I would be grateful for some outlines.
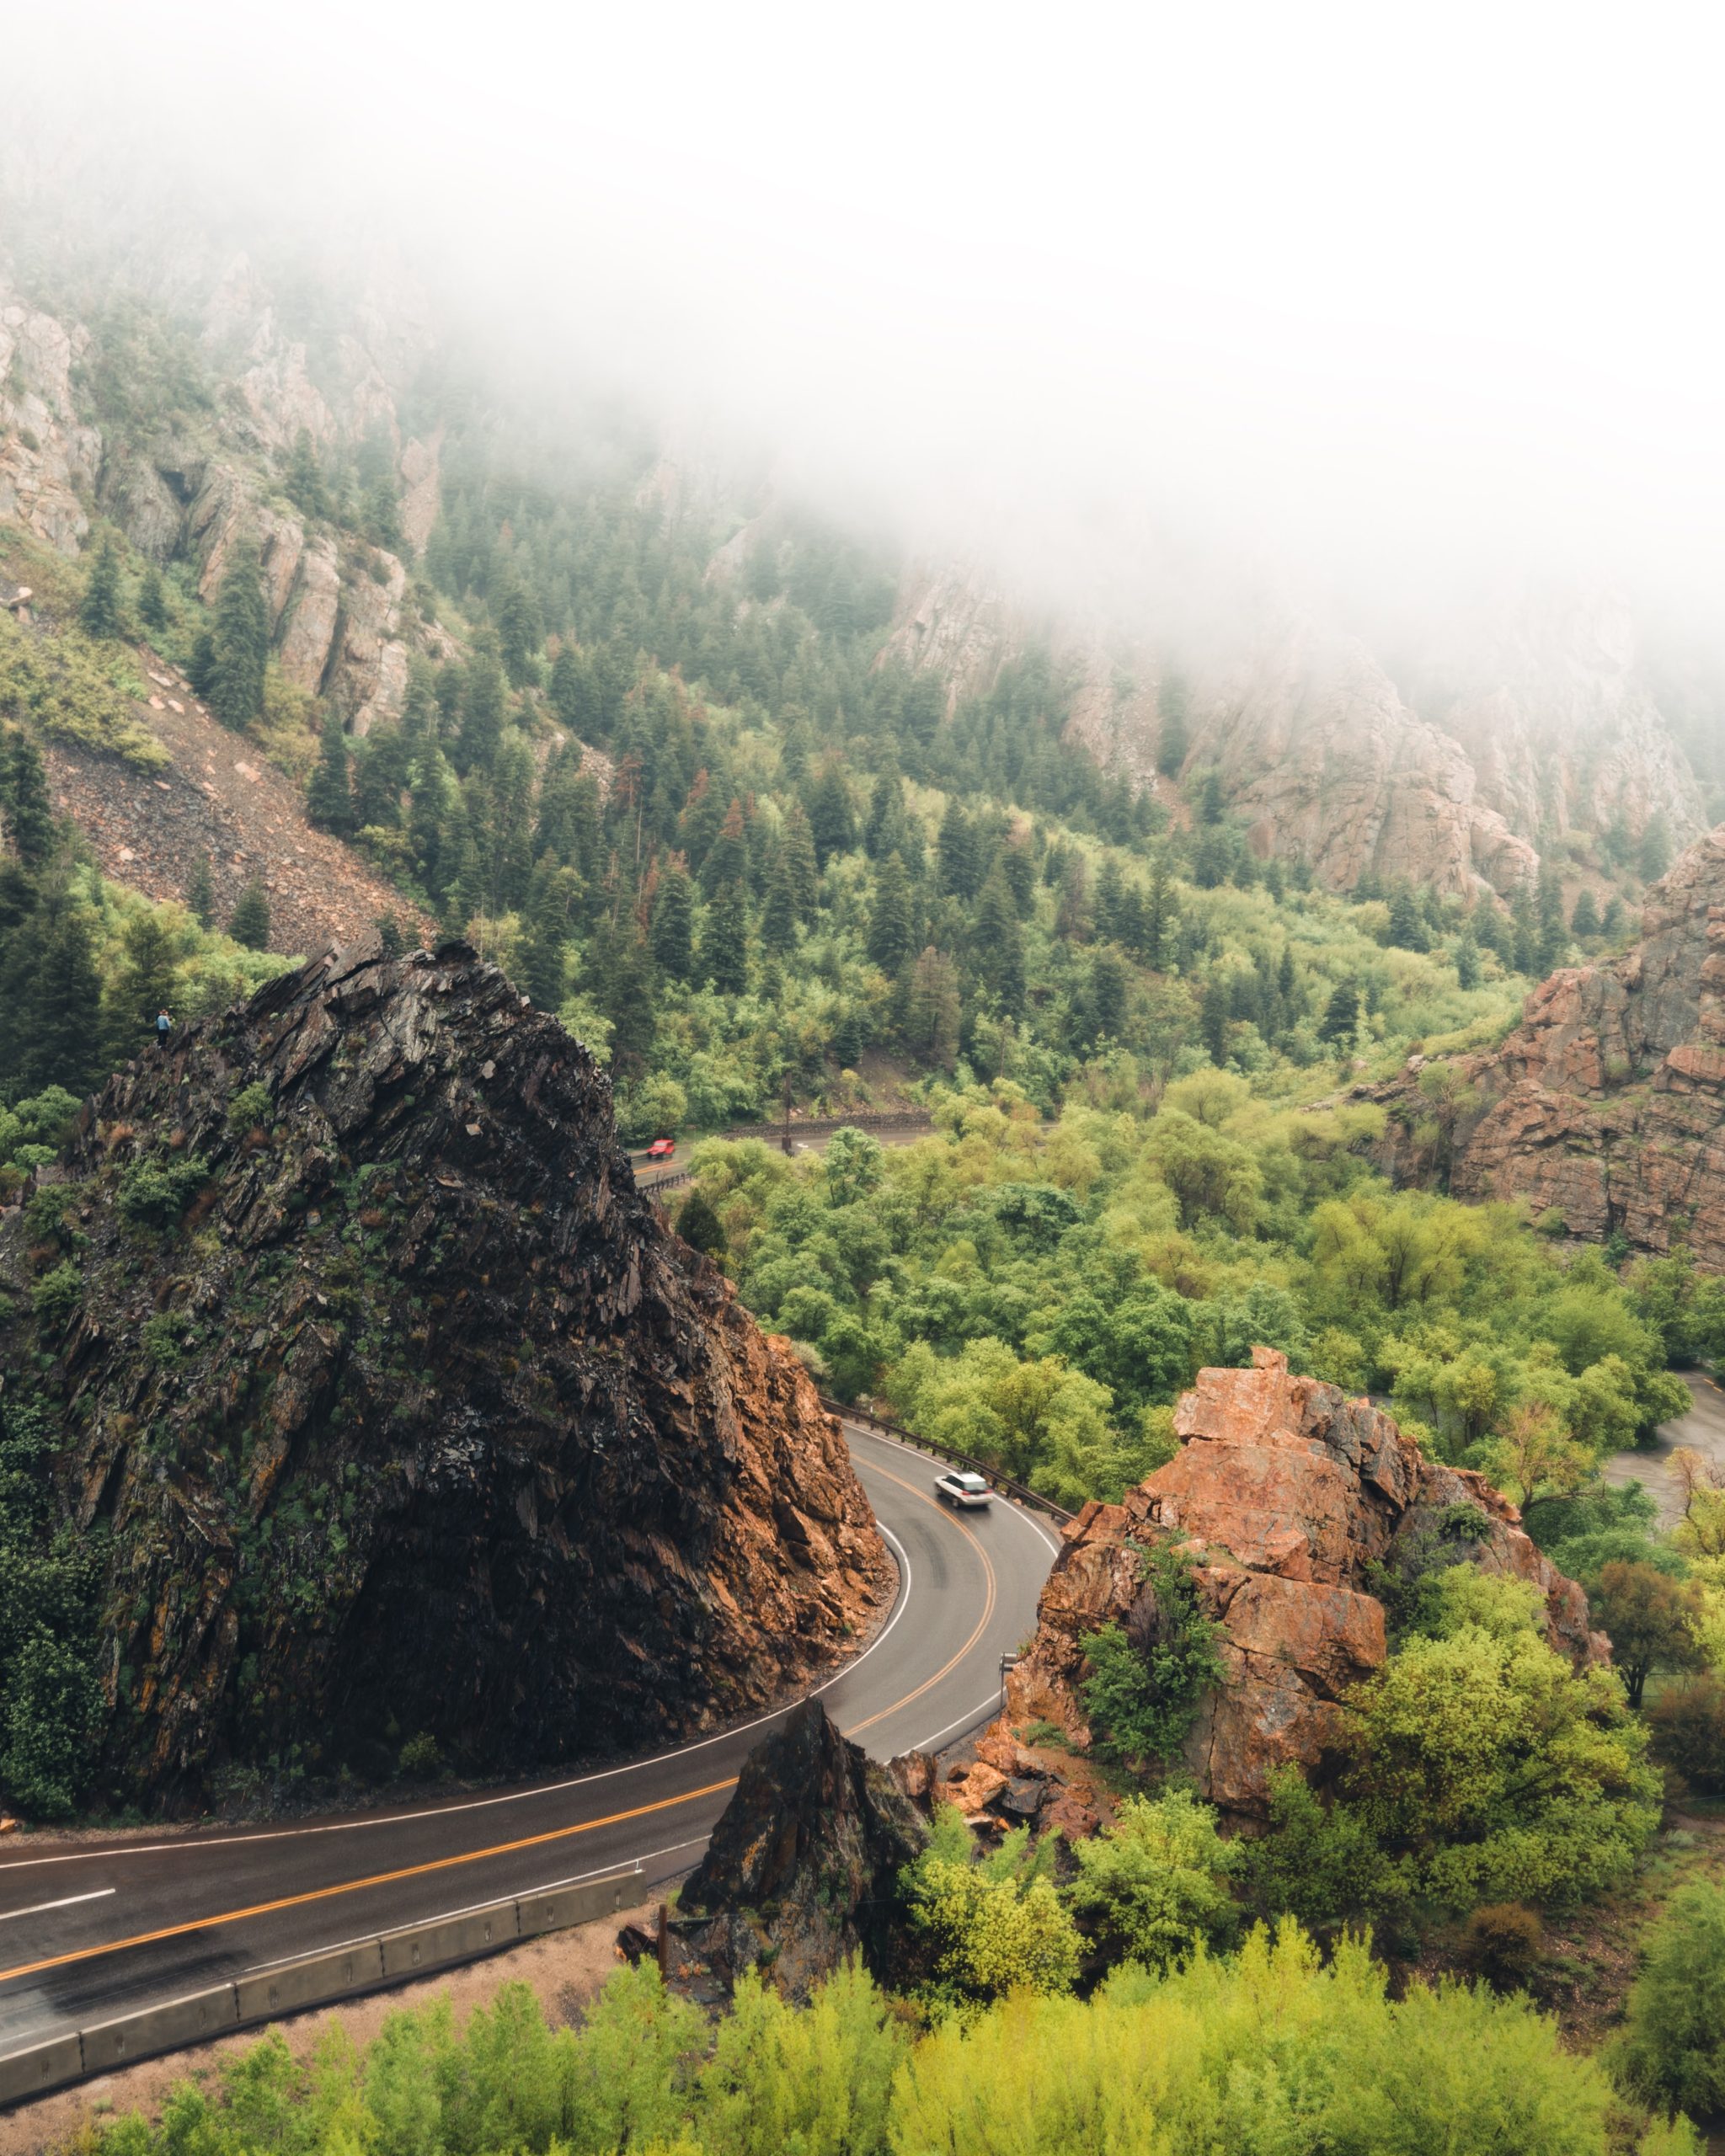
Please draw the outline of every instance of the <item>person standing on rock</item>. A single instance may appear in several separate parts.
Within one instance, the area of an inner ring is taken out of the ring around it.
[[[166,1009],[159,1010],[155,1022],[155,1030],[158,1048],[165,1052],[173,1027],[173,1020]]]

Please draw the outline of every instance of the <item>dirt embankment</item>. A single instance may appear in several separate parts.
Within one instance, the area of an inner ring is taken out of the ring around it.
[[[246,737],[224,728],[195,697],[179,674],[146,649],[137,654],[151,686],[150,703],[138,712],[174,758],[171,768],[151,774],[58,740],[44,744],[56,807],[85,833],[104,875],[158,900],[183,900],[199,854],[210,858],[217,925],[225,925],[243,889],[255,878],[264,883],[271,910],[270,947],[280,953],[315,955],[330,944],[366,937],[382,915],[396,916],[409,944],[426,941],[435,926],[347,846],[307,823],[302,791]]]

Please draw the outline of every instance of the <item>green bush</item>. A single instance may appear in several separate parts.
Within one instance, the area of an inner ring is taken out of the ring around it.
[[[1076,1932],[1045,1870],[1052,1849],[1032,1856],[1026,1828],[1007,1834],[999,1849],[979,1863],[975,1858],[969,1830],[953,1806],[943,1806],[928,1847],[900,1878],[908,1925],[923,1972],[921,1988],[932,1999],[949,2003],[988,2001],[1021,1989],[1048,1993],[1069,1989],[1077,1973],[1080,1946]]]
[[[403,1776],[429,1780],[440,1771],[442,1762],[439,1747],[435,1737],[428,1732],[421,1732],[409,1738],[401,1748],[398,1762],[398,1770]]]
[[[104,1710],[102,1696],[83,1642],[70,1644],[39,1627],[23,1642],[5,1680],[3,1726],[0,1726],[0,1785],[27,1815],[47,1820],[69,1817],[93,1768]]]
[[[1520,1904],[1487,1904],[1472,1912],[1462,1930],[1460,1950],[1465,1964],[1498,1989],[1525,1988],[1539,1967],[1544,1953],[1545,1927],[1537,1913]]]
[[[1214,1947],[1226,1943],[1237,1929],[1239,1911],[1229,1890],[1230,1876],[1238,1870],[1239,1845],[1223,1842],[1216,1829],[1215,1813],[1183,1789],[1123,1801],[1110,1828],[1073,1845],[1078,1875],[1068,1892],[1069,1905],[1114,1959],[1130,1959],[1156,1969],[1187,1957],[1201,1944]]]
[[[64,1328],[82,1303],[83,1289],[82,1272],[72,1261],[62,1261],[35,1282],[32,1290],[32,1305],[38,1321],[46,1331],[57,1332]]]
[[[1116,1624],[1100,1627],[1086,1640],[1087,1672],[1081,1688],[1085,1710],[1104,1752],[1120,1761],[1171,1758],[1178,1751],[1196,1719],[1204,1692],[1220,1680],[1224,1673],[1215,1643],[1221,1628],[1205,1615],[1199,1604],[1191,1558],[1171,1544],[1157,1544],[1143,1556],[1143,1573],[1151,1589],[1152,1610],[1144,1645],[1139,1647]]]
[[[1643,1965],[1627,1999],[1626,2028],[1613,2056],[1626,2086],[1647,2100],[1674,2105],[1695,2113],[1713,2113],[1725,2105],[1725,1886],[1701,1881],[1678,1889],[1647,1939]]]
[[[209,1177],[209,1163],[200,1155],[189,1155],[183,1158],[154,1157],[136,1162],[122,1173],[115,1203],[121,1218],[133,1228],[160,1231],[175,1225],[196,1192]]]
[[[1710,1796],[1725,1793],[1725,1680],[1707,1672],[1670,1689],[1653,1702],[1647,1715],[1656,1758],[1674,1768],[1690,1788]]]
[[[270,1115],[273,1097],[270,1086],[264,1081],[254,1081],[238,1090],[230,1101],[227,1113],[227,1125],[230,1133],[242,1133],[265,1122]]]

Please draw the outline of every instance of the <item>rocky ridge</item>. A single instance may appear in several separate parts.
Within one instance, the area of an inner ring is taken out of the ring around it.
[[[1187,776],[1216,766],[1261,857],[1303,858],[1331,888],[1350,889],[1365,875],[1432,883],[1445,893],[1509,894],[1535,875],[1547,837],[1579,827],[1599,834],[1620,817],[1635,838],[1658,819],[1681,843],[1702,829],[1701,792],[1651,684],[1628,609],[1610,600],[1527,607],[1491,630],[1457,627],[1438,657],[1428,654],[1403,665],[1343,629],[1279,607],[1262,614],[1254,629],[1210,627],[1207,657],[1189,663]],[[1037,632],[1033,609],[976,565],[917,566],[905,577],[887,652],[913,669],[936,671],[947,684],[949,706],[987,689]],[[1066,732],[1100,761],[1155,789],[1160,728],[1158,686],[1168,660],[1141,630],[1123,627],[1132,610],[1124,603],[1116,621],[1061,615],[1050,630],[1057,657],[1074,687]]]
[[[56,1510],[101,1567],[104,1785],[160,1804],[198,1800],[222,1766],[296,1759],[313,1772],[388,1772],[401,1739],[424,1731],[462,1768],[495,1771],[666,1741],[782,1696],[861,1638],[890,1593],[890,1566],[837,1430],[788,1348],[761,1334],[719,1272],[676,1241],[634,1184],[614,1134],[608,1084],[588,1053],[462,945],[393,962],[333,952],[115,1076],[87,1110],[61,1167],[59,1246],[39,1206],[0,1228],[0,1358],[17,1389],[28,1370],[62,1437],[51,1467]],[[69,1249],[81,1279],[77,1305],[57,1318],[31,1315],[30,1281]]]
[[[1691,846],[1646,896],[1639,942],[1618,960],[1556,972],[1526,999],[1521,1025],[1495,1050],[1455,1060],[1436,1091],[1420,1058],[1390,1085],[1359,1090],[1389,1109],[1380,1158],[1398,1180],[1446,1180],[1452,1194],[1471,1201],[1522,1197],[1575,1235],[1598,1240],[1619,1232],[1637,1249],[1661,1254],[1682,1240],[1706,1267],[1725,1267],[1725,825]]]
[[[1291,1375],[1281,1353],[1258,1348],[1251,1369],[1204,1369],[1174,1412],[1182,1451],[1116,1505],[1090,1502],[1063,1531],[1063,1546],[1041,1598],[1033,1646],[1008,1676],[1007,1714],[978,1751],[988,1759],[1011,1746],[1013,1728],[1049,1721],[1084,1747],[1092,1740],[1081,1697],[1088,1636],[1112,1622],[1142,1644],[1156,1624],[1154,1590],[1143,1579],[1142,1547],[1157,1539],[1178,1541],[1193,1551],[1200,1604],[1222,1628],[1218,1645],[1226,1676],[1207,1696],[1181,1761],[1206,1798],[1238,1818],[1267,1817],[1270,1773],[1286,1764],[1318,1769],[1346,1726],[1346,1692],[1381,1665],[1387,1654],[1385,1605],[1372,1591],[1373,1580],[1438,1561],[1462,1561],[1535,1584],[1544,1598],[1547,1638],[1579,1664],[1605,1657],[1604,1636],[1590,1633],[1583,1590],[1550,1566],[1520,1527],[1519,1513],[1478,1475],[1426,1460],[1386,1414],[1316,1380]]]

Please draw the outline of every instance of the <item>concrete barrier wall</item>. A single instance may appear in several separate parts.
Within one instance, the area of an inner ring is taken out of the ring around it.
[[[402,1929],[136,2012],[0,2057],[0,2107],[20,2103],[72,2083],[173,2050],[502,1951],[525,1937],[537,1936],[615,1914],[639,1897],[646,1882],[641,1872],[629,1871],[489,1905],[433,1923]]]

